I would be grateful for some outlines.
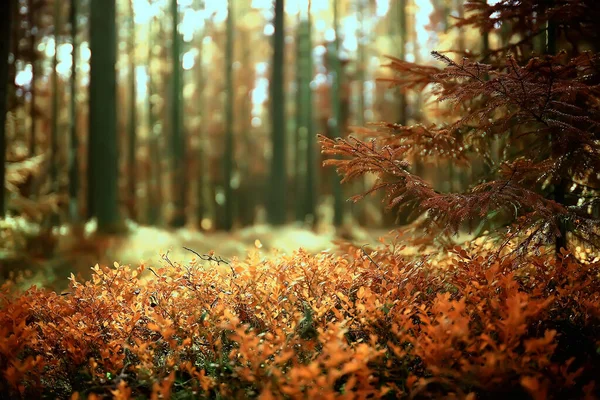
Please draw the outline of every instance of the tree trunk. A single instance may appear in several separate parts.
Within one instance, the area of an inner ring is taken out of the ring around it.
[[[329,55],[329,60],[333,77],[333,81],[331,93],[331,100],[333,116],[333,121],[331,130],[333,139],[341,137],[341,133],[343,117],[342,108],[342,67],[340,57],[340,37],[338,7],[339,0],[333,0],[334,12],[334,23],[335,39]],[[341,185],[341,177],[336,173],[332,173],[332,190],[334,198],[334,216],[333,220],[334,226],[339,227],[343,224],[344,203],[343,196],[343,189]]]
[[[234,220],[234,208],[233,189],[231,185],[234,167],[234,109],[233,111],[235,97],[233,83],[234,33],[234,13],[233,0],[228,0],[228,14],[226,24],[225,74],[226,85],[225,122],[225,138],[224,161],[224,182],[223,180],[225,198],[224,209],[223,228],[228,231],[233,228]]]
[[[270,84],[271,100],[271,108],[272,150],[269,207],[269,222],[274,225],[280,225],[286,223],[286,143],[285,139],[286,133],[284,84],[284,53],[285,49],[284,12],[284,0],[275,0],[273,47],[272,76]]]
[[[480,58],[482,62],[487,62],[489,57],[490,50],[489,35],[489,30],[487,29],[483,29],[481,33],[482,35],[482,49],[481,53]],[[485,0],[485,3],[487,3],[487,0]]]
[[[205,136],[203,128],[205,126],[204,101],[204,92],[206,85],[206,79],[204,75],[204,71],[202,65],[202,43],[205,36],[203,33],[198,35],[196,45],[199,51],[198,59],[195,66],[196,74],[196,80],[197,88],[196,93],[197,97],[196,106],[197,111],[200,122],[196,133],[198,142],[197,157],[197,169],[196,173],[197,179],[196,202],[197,226],[201,229],[203,220],[208,208],[206,185],[208,184],[207,175],[207,158],[205,152]],[[197,8],[200,9],[201,5],[200,3]]]
[[[34,16],[35,11],[34,0],[28,0],[28,17],[29,29],[32,73],[30,85],[30,114],[31,120],[29,144],[29,156],[31,157],[35,156],[36,151],[37,139],[36,131],[37,126],[36,93],[36,87],[37,57],[37,36],[34,32],[34,28],[36,23]]]
[[[186,137],[183,125],[182,104],[182,76],[181,53],[181,38],[178,31],[179,15],[177,0],[171,0],[172,36],[172,61],[173,65],[172,78],[172,90],[171,121],[172,125],[171,140],[171,155],[173,162],[173,181],[172,179],[174,198],[174,214],[170,222],[171,226],[176,228],[183,227],[186,223],[187,186],[186,181]]]
[[[137,143],[137,108],[136,85],[136,67],[135,58],[136,42],[133,0],[129,0],[130,13],[129,52],[129,87],[130,96],[128,130],[128,165],[127,169],[129,178],[128,181],[128,199],[129,217],[133,220],[137,220],[137,216],[136,183],[138,178],[136,157]]]
[[[404,60],[406,57],[407,29],[406,4],[406,0],[398,0],[397,7],[397,14],[398,22],[397,20],[398,33],[397,31],[398,39],[398,59]],[[407,100],[406,95],[402,89],[399,89],[398,119],[398,123],[405,126],[407,122]]]
[[[304,40],[304,26],[305,22],[300,16],[298,22],[296,40],[295,78],[296,82],[295,103],[295,119],[294,142],[294,169],[293,173],[294,179],[294,201],[295,219],[300,222],[304,221],[304,199],[299,195],[304,192],[305,177],[305,173],[303,169],[305,164],[305,154],[303,135],[305,130],[302,112],[302,93],[301,88],[303,84],[302,74],[303,70],[303,59],[302,48]]]
[[[549,55],[553,55],[557,54],[558,30],[558,25],[553,21],[551,20],[547,23],[545,39],[545,54]],[[558,223],[560,235],[556,237],[555,248],[556,255],[560,254],[562,248],[568,251],[568,243],[567,236],[569,229],[569,222],[561,218]],[[566,180],[559,178],[559,181],[555,184],[554,191],[554,200],[560,204],[565,205],[567,191],[568,189]],[[567,171],[563,171],[563,174],[567,174]],[[549,0],[549,5],[552,5]]]
[[[5,188],[6,176],[6,138],[5,125],[7,109],[7,96],[9,55],[11,42],[11,8],[14,7],[13,0],[5,0],[0,3],[0,192],[0,218],[4,218],[6,213],[6,193]]]
[[[76,99],[78,90],[77,83],[77,68],[78,46],[77,38],[78,26],[77,21],[78,11],[77,6],[78,0],[70,0],[70,20],[72,43],[72,59],[70,105],[70,117],[71,121],[70,130],[69,179],[69,212],[71,223],[78,224],[80,219],[79,212],[78,192],[79,190],[79,167],[78,152],[79,143],[77,125],[77,103]]]
[[[356,79],[358,86],[358,95],[357,125],[361,127],[365,126],[366,122],[365,116],[366,104],[365,94],[366,68],[366,48],[365,44],[366,38],[365,22],[367,17],[366,14],[365,2],[362,0],[356,0],[357,4],[357,13],[360,20],[357,26],[356,36],[357,38],[357,74]],[[366,209],[367,199],[364,199],[352,205],[352,213],[356,218],[357,222],[362,226],[367,225],[367,218]],[[354,193],[364,193],[367,189],[365,176],[359,177],[354,185]],[[400,114],[404,113],[402,110],[405,99],[402,93],[399,91]]]
[[[97,219],[97,229],[99,233],[109,233],[118,231],[123,228],[119,215],[118,200],[118,148],[116,104],[116,70],[115,72],[117,43],[116,36],[116,0],[91,0],[90,41],[91,58],[90,63],[90,127],[90,135],[89,146],[91,158],[90,162],[92,183],[91,194],[93,207],[92,212]]]
[[[304,222],[314,220],[316,205],[316,184],[315,180],[316,170],[315,142],[314,137],[312,90],[310,86],[313,76],[312,47],[312,27],[309,9],[301,20],[298,29],[298,51],[297,72],[298,76],[297,125],[297,149],[296,154],[297,160],[296,164],[297,174],[296,199],[297,203],[296,212],[296,219]]]
[[[52,87],[51,91],[52,103],[51,116],[50,161],[49,159],[50,169],[49,173],[51,184],[51,191],[56,194],[60,192],[60,187],[58,173],[59,153],[59,120],[60,98],[58,80],[59,78],[57,69],[58,63],[59,35],[62,24],[61,11],[61,2],[56,1],[54,5],[54,52],[52,64]],[[59,215],[53,213],[49,222],[51,227],[60,223]]]

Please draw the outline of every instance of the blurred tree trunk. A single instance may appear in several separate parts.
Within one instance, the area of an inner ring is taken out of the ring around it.
[[[313,227],[316,226],[317,220],[318,189],[317,176],[318,167],[317,165],[318,153],[317,144],[315,138],[315,130],[313,92],[311,85],[313,77],[314,69],[312,61],[312,52],[313,48],[312,35],[312,20],[310,12],[311,1],[309,0],[306,30],[307,38],[303,54],[306,59],[306,65],[307,81],[303,90],[306,92],[303,96],[302,104],[304,104],[307,124],[306,139],[306,164],[305,205],[305,212],[308,218],[312,223]]]
[[[148,53],[147,57],[148,79],[147,87],[148,93],[147,98],[148,120],[148,155],[147,164],[149,180],[148,189],[149,195],[147,213],[148,225],[155,226],[160,222],[161,214],[162,199],[160,166],[161,160],[159,143],[155,113],[154,97],[155,91],[152,66],[154,57],[153,56],[154,41],[153,30],[155,19],[149,21]]]
[[[177,0],[171,0],[172,36],[172,88],[171,121],[172,125],[171,140],[171,155],[173,162],[173,179],[172,179],[174,198],[174,214],[170,222],[171,227],[183,227],[186,223],[186,195],[187,191],[186,166],[186,137],[183,124],[182,105],[182,89],[181,38],[178,30],[179,20],[179,14]]]
[[[202,227],[202,222],[209,207],[209,202],[207,198],[207,187],[208,183],[207,174],[208,170],[207,165],[207,157],[205,153],[205,135],[206,117],[204,111],[204,93],[206,86],[206,81],[202,64],[202,56],[203,42],[205,35],[203,31],[196,39],[196,46],[198,50],[198,58],[195,65],[196,77],[196,97],[197,95],[196,107],[199,119],[199,123],[196,134],[198,142],[197,155],[197,182],[196,199],[197,203],[196,207],[197,219],[197,223],[200,230]],[[199,1],[197,5],[196,9],[201,9],[203,3]]]
[[[405,60],[406,56],[407,30],[406,0],[398,0],[396,4],[397,27],[398,49],[398,53],[397,57],[402,60]],[[398,89],[398,123],[405,126],[407,122],[407,100],[405,92],[401,89]]]
[[[20,5],[18,0],[3,0],[1,1],[11,3],[10,7],[11,17],[11,22],[10,26],[11,30],[8,37],[10,37],[9,50],[9,54],[12,54],[12,62],[9,62],[8,67],[8,77],[7,81],[9,85],[7,87],[7,111],[13,111],[19,104],[23,96],[17,96],[17,86],[15,82],[17,71],[17,65],[22,59],[20,40],[23,32],[22,27],[22,16],[20,12]],[[10,124],[16,134],[17,128],[14,124]]]
[[[441,160],[436,162],[436,167],[437,169],[436,174],[442,181],[441,190],[445,192],[452,192],[456,189],[454,184],[456,179],[454,164],[453,160]],[[441,28],[445,34],[447,34],[451,24],[450,19],[450,8],[446,5],[447,3],[443,0],[437,0],[436,4],[434,5],[439,15]]]
[[[116,89],[116,73],[115,69],[117,44],[116,35],[116,0],[91,0],[90,41],[91,56],[90,63],[90,137],[89,144],[90,152],[91,182],[92,213],[97,219],[97,229],[99,233],[108,233],[120,231],[123,227],[120,221],[118,202],[118,149],[116,115],[117,106]]]
[[[271,97],[272,143],[270,192],[268,209],[269,215],[269,222],[274,225],[284,224],[286,220],[286,144],[285,138],[286,130],[284,84],[284,53],[285,49],[284,12],[284,0],[274,0],[275,13],[274,19],[272,75],[270,86]]]
[[[8,76],[9,56],[11,44],[11,8],[16,6],[12,0],[5,0],[0,2],[0,218],[4,218],[6,211],[6,193],[5,188],[6,176],[6,138],[5,125],[7,109],[7,96]]]
[[[225,110],[225,137],[224,160],[224,181],[223,181],[225,196],[223,228],[228,231],[232,229],[234,222],[234,208],[233,189],[231,185],[234,167],[234,109],[233,111],[235,97],[233,83],[234,35],[234,13],[233,0],[228,0],[228,14],[226,24],[225,74],[226,93]]]
[[[357,40],[357,55],[356,78],[358,89],[358,103],[357,118],[356,122],[358,126],[363,127],[366,123],[365,117],[366,103],[365,96],[366,66],[366,45],[365,47],[366,37],[365,22],[367,17],[365,4],[365,0],[356,0],[357,6],[357,12],[359,20],[357,26],[356,34]],[[368,199],[364,199],[352,205],[352,213],[356,218],[357,222],[364,227],[367,223],[366,206]],[[367,190],[365,177],[363,176],[358,178],[354,186],[353,193],[363,193]],[[400,102],[405,101],[401,97],[403,93],[399,93]]]
[[[551,19],[547,23],[545,33],[545,43],[544,54],[549,55],[557,55],[558,37],[558,24]],[[570,223],[564,219],[560,219],[558,225],[560,233],[555,242],[555,251],[558,256],[562,248],[568,251],[568,246],[567,235],[570,227]],[[564,179],[559,179],[554,188],[554,200],[561,204],[565,204],[568,190],[567,183]],[[559,142],[550,137],[552,147],[561,146]],[[549,9],[552,5],[552,0],[547,0],[546,2]],[[561,150],[557,151],[560,155]]]
[[[333,115],[331,133],[333,138],[341,137],[341,132],[343,120],[342,105],[342,66],[340,58],[340,41],[339,18],[339,0],[333,0],[335,39],[329,53],[329,61],[333,77],[333,81],[331,93],[331,104]],[[341,177],[336,173],[332,173],[332,183],[334,202],[334,215],[333,220],[334,226],[339,227],[343,224],[344,203],[343,196],[343,190],[341,184]]]
[[[466,47],[464,29],[458,29],[457,33],[458,37],[457,44],[457,49],[459,53],[461,58],[465,55]],[[464,8],[463,3],[464,5],[464,0],[453,0],[453,5],[455,9],[459,19],[463,19],[465,17]]]
[[[252,117],[251,90],[247,89],[253,87],[255,77],[251,65],[251,60],[253,49],[251,45],[252,41],[252,37],[251,30],[245,29],[240,32],[240,38],[238,41],[242,49],[240,62],[242,66],[238,85],[245,89],[247,93],[241,93],[242,96],[238,96],[238,100],[239,104],[237,113],[240,117],[238,120],[238,127],[240,134],[240,144],[247,154],[253,147],[253,141],[250,132],[252,128],[251,123]],[[256,194],[264,193],[257,188],[257,178],[251,167],[255,160],[251,157],[243,157],[238,161],[237,166],[240,178],[237,191],[235,208],[237,222],[240,227],[250,226],[255,223],[257,206],[262,205],[262,196]],[[245,7],[238,11],[239,15],[246,15],[250,10],[250,3],[244,3]]]
[[[30,41],[31,61],[31,69],[30,98],[30,114],[31,120],[29,144],[29,156],[32,157],[36,155],[37,136],[36,134],[37,122],[36,95],[37,52],[37,36],[36,31],[37,29],[35,15],[35,9],[34,0],[29,0],[27,5],[28,11],[29,37]]]
[[[482,35],[482,48],[481,52],[480,59],[483,62],[488,62],[489,60],[490,48],[490,36],[489,38],[490,33],[487,29],[483,29],[481,33]],[[487,5],[488,1],[489,0],[483,0]]]
[[[51,96],[52,100],[51,119],[50,151],[49,170],[51,185],[51,189],[52,193],[58,194],[60,190],[58,173],[59,153],[59,122],[60,98],[58,81],[59,79],[57,68],[58,64],[58,54],[60,39],[60,31],[62,27],[61,8],[62,3],[55,0],[54,7],[54,23],[53,27],[54,45],[54,52],[52,62],[52,77]],[[49,222],[51,226],[55,226],[60,222],[59,215],[53,213]]]
[[[79,144],[77,124],[77,94],[78,90],[77,83],[77,71],[78,43],[77,39],[78,27],[77,19],[78,15],[78,0],[70,0],[70,20],[72,47],[72,63],[70,89],[70,138],[69,161],[69,216],[72,224],[78,224],[80,219],[79,212],[78,192],[79,190],[79,169],[78,150]]]
[[[136,85],[136,64],[135,60],[136,48],[136,42],[134,12],[133,0],[129,0],[130,24],[128,51],[129,63],[129,92],[130,96],[128,130],[128,165],[127,169],[129,178],[128,180],[127,201],[129,216],[132,220],[137,220],[137,215],[136,210],[137,206],[136,193],[136,182],[139,178],[137,172],[136,152],[137,148],[137,108]]]
[[[303,22],[303,18],[299,15],[297,23],[295,46],[296,53],[295,64],[295,79],[296,83],[295,102],[295,119],[294,142],[294,168],[293,172],[294,180],[294,199],[295,221],[304,221],[304,206],[303,204],[305,199],[300,196],[304,189],[305,181],[305,173],[303,169],[305,159],[305,155],[302,138],[303,131],[302,126],[303,124],[301,91],[302,81],[302,61]]]
[[[466,185],[469,180],[469,173],[463,168],[460,167],[454,170],[455,177],[453,188],[457,191],[463,191]],[[455,49],[460,56],[456,58],[459,62],[465,55],[466,46],[465,39],[464,29],[458,29],[457,34],[458,35],[456,47]],[[454,0],[453,7],[455,9],[459,19],[464,18],[464,13],[463,0]]]
[[[315,180],[316,168],[315,142],[314,137],[312,90],[310,85],[313,77],[312,46],[312,29],[309,9],[301,13],[301,19],[298,26],[297,53],[297,101],[296,180],[296,220],[305,222],[312,220],[314,223],[316,204],[316,184]]]

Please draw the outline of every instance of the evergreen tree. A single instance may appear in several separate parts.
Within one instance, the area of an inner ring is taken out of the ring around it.
[[[324,153],[345,159],[330,159],[325,163],[336,166],[345,181],[372,171],[379,175],[379,180],[370,191],[384,190],[388,207],[407,207],[420,216],[419,225],[426,233],[451,235],[481,219],[502,227],[500,250],[510,244],[521,252],[555,242],[556,252],[567,246],[567,234],[591,247],[600,247],[598,208],[600,203],[600,95],[598,89],[600,55],[596,52],[581,52],[579,45],[597,44],[599,32],[593,27],[600,15],[600,3],[590,0],[564,2],[545,0],[528,0],[515,9],[511,0],[502,0],[492,5],[479,0],[466,2],[467,17],[458,21],[458,26],[474,26],[490,31],[502,23],[511,23],[513,35],[526,38],[519,42],[509,41],[506,47],[489,52],[488,64],[466,59],[458,63],[436,51],[432,54],[446,67],[423,66],[392,58],[392,67],[397,73],[395,83],[404,88],[420,90],[429,85],[434,85],[433,96],[453,103],[457,112],[452,122],[441,125],[417,125],[381,124],[380,129],[363,132],[361,139],[334,140],[321,137]],[[417,160],[445,158],[464,165],[477,157],[493,163],[492,144],[500,137],[506,147],[500,160],[489,167],[490,174],[463,193],[440,193],[414,172],[409,161],[415,156]],[[547,55],[538,58],[525,51],[539,31],[546,31]],[[562,43],[567,52],[555,54],[559,37],[558,27],[570,35]]]

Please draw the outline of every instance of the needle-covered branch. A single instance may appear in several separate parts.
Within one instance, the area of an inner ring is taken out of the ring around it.
[[[388,209],[408,207],[412,207],[420,214],[426,214],[437,230],[444,233],[456,234],[463,223],[486,217],[490,212],[501,210],[512,215],[516,219],[523,215],[528,215],[532,222],[538,223],[542,221],[550,227],[555,228],[558,217],[566,215],[567,211],[563,206],[519,184],[523,177],[516,168],[511,174],[490,182],[484,182],[463,193],[440,193],[420,177],[410,172],[410,163],[403,158],[406,154],[405,149],[388,145],[378,146],[374,140],[369,143],[353,138],[333,140],[320,135],[320,141],[323,153],[333,157],[325,161],[325,165],[334,166],[345,182],[369,173],[377,175],[377,181],[368,191],[351,199],[357,201],[378,190],[386,191],[384,200]],[[510,166],[504,166],[504,170],[508,170]]]

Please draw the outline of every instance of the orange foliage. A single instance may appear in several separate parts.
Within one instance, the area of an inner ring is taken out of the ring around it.
[[[393,247],[384,247],[366,257],[360,248],[343,257],[325,254],[310,255],[302,251],[265,261],[255,252],[245,259],[226,264],[198,259],[189,265],[177,265],[164,256],[165,266],[156,270],[115,265],[111,268],[95,267],[91,281],[79,282],[72,276],[69,292],[63,295],[34,288],[16,296],[9,285],[3,286],[0,309],[0,391],[17,398],[131,398],[139,396],[155,399],[189,395],[198,398],[393,398],[413,396],[449,396],[484,398],[531,394],[536,398],[597,396],[593,380],[600,364],[598,349],[600,306],[598,264],[582,265],[569,254],[557,259],[534,257],[519,260],[518,268],[509,258],[501,262],[457,248],[440,268],[423,261],[408,262],[396,254]]]

